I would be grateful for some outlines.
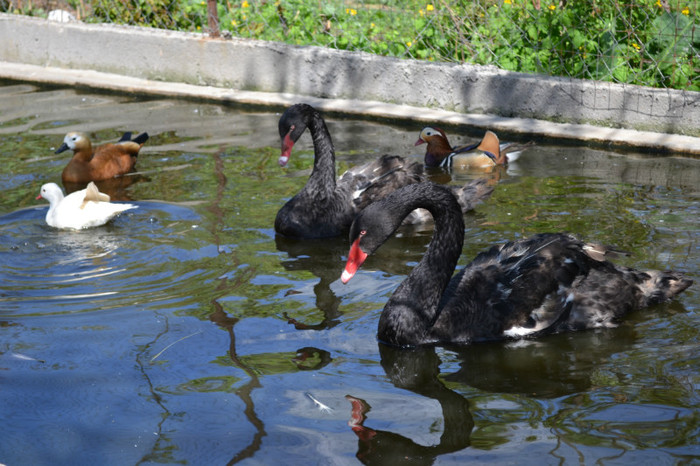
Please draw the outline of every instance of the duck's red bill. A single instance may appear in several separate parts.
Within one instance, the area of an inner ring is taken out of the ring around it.
[[[352,278],[368,256],[369,255],[362,251],[359,245],[360,237],[354,241],[348,254],[348,259],[344,270],[341,276],[342,283],[347,283]]]

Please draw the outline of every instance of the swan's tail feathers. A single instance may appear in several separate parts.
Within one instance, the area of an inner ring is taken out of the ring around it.
[[[356,208],[362,209],[371,203],[384,197],[402,186],[423,181],[423,165],[415,161],[409,161],[400,156],[392,155],[385,155],[374,161],[357,167],[352,168],[342,175],[339,183],[349,183],[352,189],[352,195]]]
[[[492,194],[494,187],[488,184],[488,180],[482,178],[470,182],[463,186],[449,186],[457,199],[464,213],[474,209],[474,207],[485,200]]]

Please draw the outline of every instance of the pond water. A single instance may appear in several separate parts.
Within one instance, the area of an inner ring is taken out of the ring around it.
[[[378,345],[375,328],[384,302],[423,254],[432,230],[404,230],[379,250],[347,286],[339,280],[349,246],[345,237],[320,241],[293,241],[276,237],[272,227],[277,209],[305,183],[313,158],[310,135],[302,136],[287,170],[277,166],[279,109],[248,108],[189,101],[106,94],[0,80],[0,420],[0,464],[278,464],[462,464],[468,461],[504,464],[686,464],[700,459],[699,335],[700,159],[616,153],[587,148],[550,145],[541,141],[498,177],[494,196],[466,217],[466,238],[461,265],[492,244],[538,232],[564,230],[632,252],[620,262],[642,268],[677,269],[697,282],[675,301],[632,314],[618,329],[552,336],[529,342],[484,344],[463,348],[396,350]],[[139,174],[105,187],[115,198],[135,202],[139,206],[106,226],[79,232],[53,230],[44,223],[47,204],[34,200],[43,182],[58,182],[69,155],[53,153],[69,130],[87,131],[95,142],[115,141],[125,131],[148,131],[151,136],[138,159]],[[412,147],[422,125],[362,120],[326,115],[342,170],[387,152],[420,157],[421,148]],[[441,182],[464,183],[475,175],[435,173]]]

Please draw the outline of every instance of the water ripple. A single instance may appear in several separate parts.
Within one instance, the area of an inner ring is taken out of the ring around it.
[[[192,266],[192,262],[216,256],[219,251],[207,241],[199,241],[206,233],[196,226],[202,221],[192,208],[174,204],[155,202],[139,202],[139,209],[121,216],[107,226],[81,231],[55,230],[44,223],[45,207],[24,209],[0,218],[0,259],[5,265],[0,271],[0,316],[30,316],[90,312],[129,306],[144,306],[163,301],[171,302],[182,296],[192,297],[201,281],[215,278],[216,271],[211,272],[204,267]]]

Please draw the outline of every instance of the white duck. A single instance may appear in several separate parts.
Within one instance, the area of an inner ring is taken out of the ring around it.
[[[69,229],[80,229],[103,225],[119,213],[138,206],[130,204],[115,204],[109,202],[110,198],[107,194],[100,193],[94,182],[90,182],[84,190],[74,192],[65,197],[60,187],[55,183],[48,183],[43,185],[37,199],[44,198],[49,202],[50,206],[46,216],[46,223],[54,228]]]

